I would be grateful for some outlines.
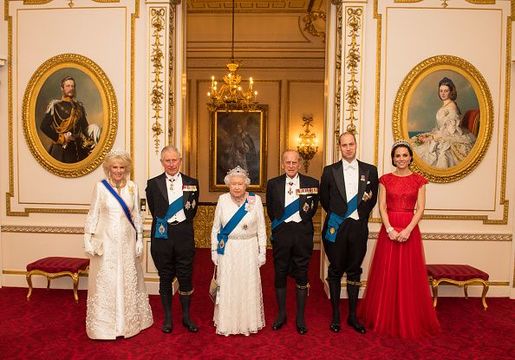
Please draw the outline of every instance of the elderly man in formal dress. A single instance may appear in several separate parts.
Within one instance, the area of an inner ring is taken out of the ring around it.
[[[274,260],[276,297],[279,309],[277,317],[272,326],[273,330],[279,330],[286,322],[286,295],[287,275],[295,277],[297,306],[296,323],[297,332],[302,335],[308,333],[304,318],[304,311],[308,288],[308,268],[313,249],[313,239],[314,231],[312,219],[317,210],[318,202],[318,193],[319,181],[313,178],[299,173],[301,157],[296,150],[286,150],[282,156],[282,168],[285,172],[284,174],[269,180],[267,184],[266,199],[268,215],[272,222],[272,243]]]
[[[164,312],[163,332],[170,333],[173,329],[171,312],[172,298],[172,282],[176,276],[179,283],[179,294],[182,307],[182,324],[191,332],[197,332],[198,328],[191,320],[189,311],[192,292],[193,294],[192,275],[193,260],[195,252],[193,224],[193,219],[197,212],[199,195],[199,187],[197,179],[191,178],[180,172],[182,158],[178,149],[172,146],[165,146],[161,152],[161,163],[164,169],[164,173],[147,181],[146,195],[149,209],[153,218],[151,232],[151,254],[159,275],[159,290]]]

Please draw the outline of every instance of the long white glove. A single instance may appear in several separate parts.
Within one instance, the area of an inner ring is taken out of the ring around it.
[[[266,262],[266,250],[260,250],[259,254],[257,260],[258,258],[258,265],[259,267],[263,266]]]
[[[216,250],[211,250],[211,257],[212,261],[216,267],[218,264],[218,254]]]
[[[84,246],[85,252],[92,256],[96,255],[95,254],[91,241],[92,234],[86,233],[84,233]]]
[[[136,257],[140,257],[142,254],[143,250],[143,246],[142,233],[138,233],[137,236],[135,251],[136,253]]]

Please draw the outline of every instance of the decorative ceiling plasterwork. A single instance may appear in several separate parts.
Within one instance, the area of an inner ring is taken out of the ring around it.
[[[289,12],[293,13],[306,12],[311,2],[323,3],[323,0],[243,0],[239,0],[235,2],[235,12],[259,12],[268,13],[273,12],[282,13]],[[226,0],[187,0],[187,9],[188,13],[226,13],[231,12],[232,6],[231,2]]]

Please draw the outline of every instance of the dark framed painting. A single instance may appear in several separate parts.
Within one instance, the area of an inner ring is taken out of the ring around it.
[[[426,59],[414,67],[402,82],[396,97],[393,110],[393,132],[395,140],[403,139],[410,141],[414,154],[413,168],[424,175],[430,182],[445,183],[456,181],[468,175],[479,163],[484,156],[490,142],[493,125],[493,108],[491,95],[485,80],[479,71],[469,62],[461,58],[448,55],[441,55]]]
[[[62,54],[45,61],[32,75],[25,92],[23,104],[23,121],[24,133],[31,152],[39,163],[50,172],[61,177],[78,177],[88,174],[100,165],[113,144],[116,135],[118,116],[116,97],[112,85],[103,70],[93,60],[78,54]]]
[[[258,105],[256,109],[251,111],[235,110],[219,110],[210,113],[211,119],[211,133],[210,180],[210,191],[226,191],[227,187],[224,181],[227,172],[237,166],[241,167],[247,170],[251,181],[248,190],[259,192],[265,191],[267,166],[266,161],[267,142],[266,133],[266,128],[268,105]]]

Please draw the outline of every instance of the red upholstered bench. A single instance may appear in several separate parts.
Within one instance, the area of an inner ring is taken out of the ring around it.
[[[428,264],[426,266],[432,289],[433,295],[433,306],[436,307],[438,294],[438,287],[440,283],[447,283],[459,286],[464,288],[465,297],[468,298],[467,285],[478,284],[483,286],[482,299],[482,303],[485,310],[487,309],[486,296],[489,286],[488,282],[489,276],[487,273],[469,265],[447,264]]]
[[[43,275],[47,277],[47,288],[50,288],[50,281],[53,279],[64,276],[70,276],[73,281],[73,288],[75,301],[78,302],[78,296],[77,291],[78,287],[79,277],[82,273],[86,273],[89,265],[89,259],[65,257],[47,257],[38,260],[27,265],[27,272],[26,277],[29,288],[27,296],[27,300],[29,300],[32,292],[32,283],[31,276],[35,274],[38,275]]]

